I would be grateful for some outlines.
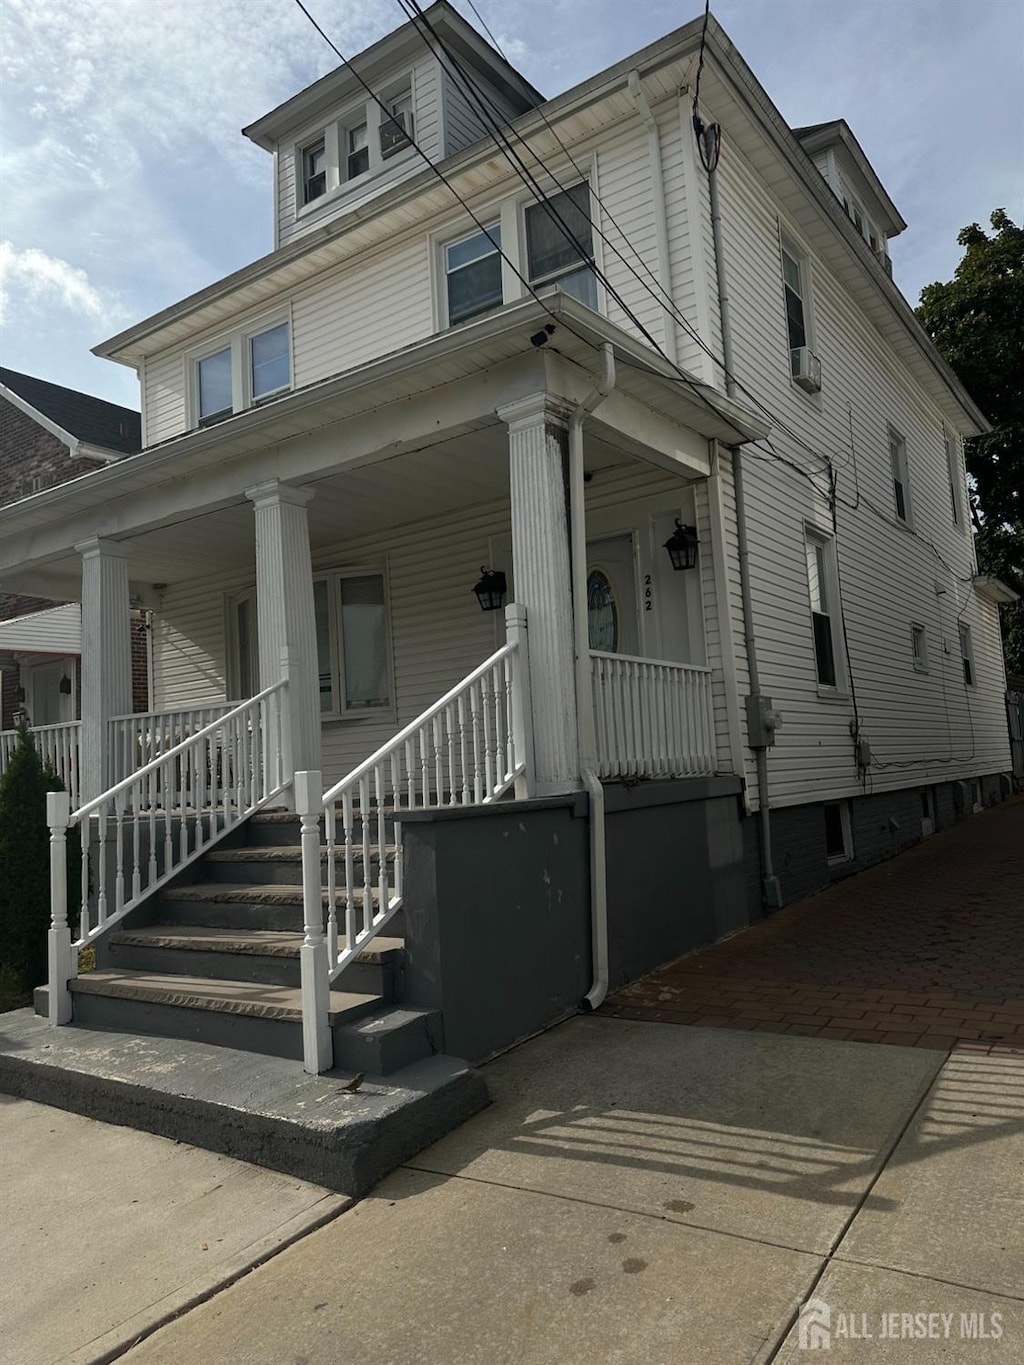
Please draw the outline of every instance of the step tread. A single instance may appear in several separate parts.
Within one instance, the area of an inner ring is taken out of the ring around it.
[[[295,1023],[302,1021],[301,992],[299,988],[146,972],[109,970],[87,973],[71,981],[72,992],[229,1013]],[[357,1017],[380,1005],[380,997],[370,994],[332,990],[330,994],[329,1020],[332,1024]]]
[[[269,862],[301,862],[301,848],[297,845],[273,846],[257,846],[210,850],[204,856],[204,861],[224,863]],[[356,861],[363,861],[363,848],[361,843],[353,848],[353,856]],[[386,845],[386,858],[393,860],[396,852],[395,845]],[[336,846],[335,855],[338,860],[344,860],[345,852],[344,847]],[[371,844],[371,856],[376,859],[379,855],[379,845]],[[320,845],[321,861],[327,858],[327,845]]]
[[[160,898],[176,902],[280,904],[284,905],[303,904],[303,888],[301,884],[287,884],[205,883],[162,889],[158,894]],[[344,905],[346,896],[345,889],[341,888],[336,891],[337,905]],[[379,900],[379,888],[375,885],[371,888],[374,901]],[[361,899],[363,887],[355,887],[354,894]],[[328,899],[324,891],[323,900]]]
[[[288,957],[298,957],[303,938],[303,932],[265,929],[237,931],[209,926],[168,926],[154,925],[112,932],[109,938],[112,944],[131,947],[142,947]],[[387,956],[403,949],[405,941],[399,937],[378,936],[356,958],[362,962],[379,962]]]

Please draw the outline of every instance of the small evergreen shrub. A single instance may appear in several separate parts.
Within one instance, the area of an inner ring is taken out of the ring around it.
[[[27,993],[47,979],[47,934],[50,924],[49,833],[46,818],[46,792],[65,789],[52,770],[44,769],[27,726],[21,724],[12,758],[0,781],[0,974],[5,984],[5,994]],[[69,906],[77,907],[80,882],[80,842],[77,829],[68,831]]]

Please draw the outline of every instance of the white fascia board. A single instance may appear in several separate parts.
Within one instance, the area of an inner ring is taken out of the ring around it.
[[[978,574],[973,579],[973,584],[978,594],[991,602],[1001,605],[1010,605],[1021,600],[1020,595],[1007,584],[994,575],[988,575]]]

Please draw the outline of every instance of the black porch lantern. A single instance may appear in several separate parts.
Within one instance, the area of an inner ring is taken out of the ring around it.
[[[59,682],[59,690],[62,695],[70,695],[72,690],[72,680],[70,676],[64,673]]]
[[[664,544],[669,556],[674,570],[684,570],[693,568],[696,564],[699,541],[695,527],[682,525],[676,518],[674,532]]]
[[[506,577],[503,571],[490,569],[481,566],[481,577],[472,590],[476,596],[483,611],[495,611],[501,609],[507,588]]]

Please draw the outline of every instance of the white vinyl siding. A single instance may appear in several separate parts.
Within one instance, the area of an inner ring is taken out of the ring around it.
[[[444,154],[449,156],[485,136],[492,136],[484,121],[478,104],[464,93],[464,82],[458,80],[446,69],[441,72],[441,85],[443,105]],[[478,78],[474,81],[490,117],[503,126],[517,116],[520,111],[512,106],[508,99],[487,83]],[[460,63],[464,70],[466,64]]]

